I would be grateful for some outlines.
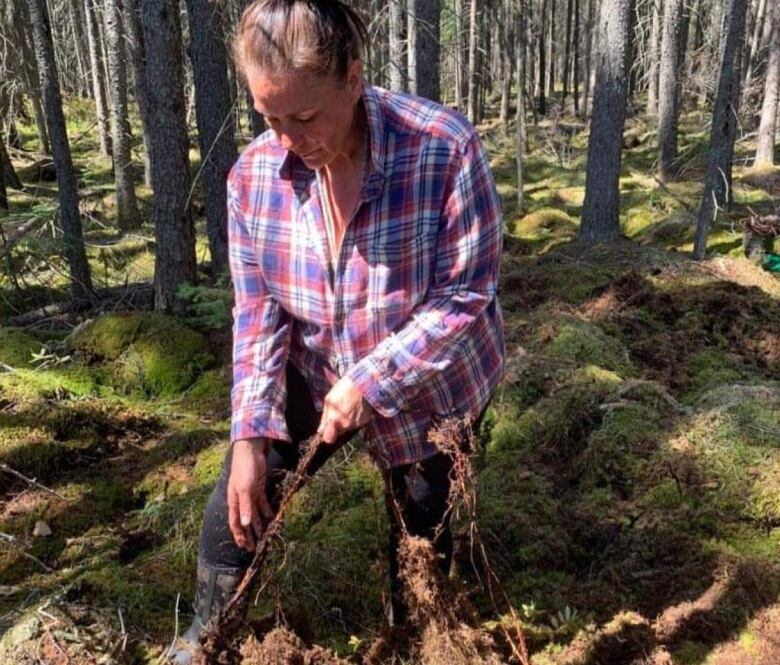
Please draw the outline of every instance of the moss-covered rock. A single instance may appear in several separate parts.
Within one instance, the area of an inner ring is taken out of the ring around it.
[[[106,314],[83,326],[72,335],[68,342],[72,349],[87,359],[107,361],[109,373],[114,383],[128,392],[138,392],[165,397],[178,395],[195,381],[201,372],[211,366],[214,360],[204,337],[171,317],[155,313]]]
[[[575,236],[577,229],[577,224],[566,212],[553,208],[541,208],[516,221],[509,230],[513,235],[521,237],[539,239],[553,237],[569,238]]]

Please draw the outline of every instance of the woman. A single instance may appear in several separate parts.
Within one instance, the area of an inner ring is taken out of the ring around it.
[[[495,294],[502,235],[499,204],[488,162],[475,130],[459,115],[429,101],[372,87],[361,78],[365,30],[356,14],[337,0],[258,0],[244,12],[234,43],[235,60],[270,128],[244,151],[229,176],[229,246],[235,294],[231,450],[206,510],[199,551],[195,620],[184,638],[194,645],[205,623],[223,607],[252,558],[253,547],[273,513],[278,483],[299,459],[298,444],[318,431],[324,441],[314,461],[314,471],[361,427],[392,488],[409,531],[434,539],[443,573],[449,570],[453,544],[446,512],[450,463],[426,438],[434,419],[451,414],[479,420],[495,388],[505,361],[501,315]],[[393,621],[402,621],[404,610],[397,573],[396,551],[399,527],[391,510],[390,568]],[[190,650],[183,649],[177,662],[188,662]]]

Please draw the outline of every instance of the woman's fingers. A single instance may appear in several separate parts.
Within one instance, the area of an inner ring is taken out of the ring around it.
[[[229,528],[237,547],[246,548],[246,537],[240,521],[238,495],[233,486],[229,484],[227,494]]]
[[[238,506],[240,525],[245,537],[245,544],[242,546],[249,551],[254,551],[255,547],[255,535],[259,536],[262,532],[262,524],[258,514],[254,507],[251,492],[247,489],[240,489],[238,492]]]

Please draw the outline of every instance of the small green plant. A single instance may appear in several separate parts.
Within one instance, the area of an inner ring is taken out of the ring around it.
[[[178,297],[187,302],[189,314],[186,318],[191,325],[201,328],[210,329],[217,329],[229,326],[231,322],[232,293],[228,284],[220,280],[215,287],[195,285],[185,283],[180,286],[177,292]]]

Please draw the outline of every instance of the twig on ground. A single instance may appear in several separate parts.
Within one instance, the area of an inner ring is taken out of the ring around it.
[[[48,572],[55,572],[55,570],[33,555],[28,552],[25,547],[17,538],[10,534],[0,532],[0,542],[5,543],[15,550],[25,558],[37,564]]]
[[[0,463],[0,470],[1,470],[22,480],[30,485],[38,488],[58,498],[65,500],[64,496],[40,483],[35,478],[30,478],[12,468],[5,463]]]

